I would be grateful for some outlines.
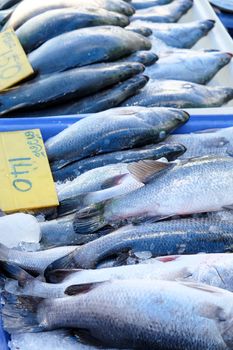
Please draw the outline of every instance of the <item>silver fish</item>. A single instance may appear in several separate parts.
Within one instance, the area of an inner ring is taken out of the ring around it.
[[[148,0],[144,1],[140,0],[133,0],[132,3],[132,5],[136,10],[148,8],[152,7],[157,6],[165,5],[170,3],[174,0]]]
[[[150,79],[147,85],[135,95],[122,102],[120,106],[130,106],[159,107],[189,108],[203,108],[220,107],[233,99],[233,88],[221,86],[205,86],[190,82],[179,80],[160,80]]]
[[[127,348],[197,350],[221,350],[232,349],[232,340],[233,294],[225,290],[200,284],[168,281],[164,281],[138,280],[118,280],[85,286],[80,291],[80,287],[70,286],[65,292],[72,297],[42,300],[35,298],[16,297],[10,294],[4,294],[3,321],[5,330],[10,333],[15,332],[22,333],[26,331],[34,332],[64,328],[87,329],[87,332],[80,332],[84,338],[95,338],[101,345]]]
[[[189,53],[175,53],[169,56],[160,59],[155,65],[146,68],[145,73],[147,75],[152,79],[167,79],[187,81],[199,84],[206,84],[215,76],[217,72],[231,61],[232,54],[223,52],[213,51],[207,52],[189,51]],[[203,71],[203,66],[205,68]]]
[[[132,26],[139,26],[143,25],[149,27],[152,31],[152,36],[161,40],[167,45],[171,47],[182,48],[190,48],[196,44],[198,40],[207,35],[213,28],[215,24],[215,20],[210,20],[206,20],[196,21],[185,23],[156,23],[141,21],[134,21]]]
[[[39,47],[40,45],[54,37],[70,31],[82,28],[103,25],[117,25],[125,28],[129,22],[128,17],[118,13],[109,11],[102,9],[98,9],[94,8],[89,10],[85,9],[64,8],[60,9],[51,10],[34,17],[26,22],[16,30],[16,34],[20,41],[24,49],[27,53],[32,51]],[[42,29],[46,27],[46,31]]]
[[[174,164],[168,164],[155,161],[142,161],[135,164],[131,164],[127,167],[135,177],[146,185],[126,195],[102,203],[97,206],[92,206],[80,211],[78,215],[80,219],[78,226],[81,233],[92,232],[106,225],[118,225],[126,220],[131,220],[136,221],[140,218],[160,217],[167,217],[177,215],[182,215],[213,211],[218,211],[226,207],[231,207],[232,203],[232,195],[233,189],[230,175],[233,170],[233,160],[229,157],[207,156],[194,158]]]
[[[187,121],[189,117],[187,113],[181,110],[137,107],[129,108],[125,107],[112,109],[104,112],[90,115],[74,124],[46,142],[46,148],[49,159],[52,164],[52,170],[60,168],[76,160],[103,153],[108,153],[125,149],[129,149],[142,146],[147,144],[159,142],[165,138],[167,134]]]
[[[186,134],[178,134],[169,136],[166,142],[170,143],[180,142],[186,146],[187,150],[183,158],[191,158],[201,156],[210,155],[229,156],[233,156],[233,127],[229,127],[227,128],[198,131],[194,133]]]
[[[141,255],[143,259],[143,252],[148,252],[149,258],[161,256],[187,254],[196,254],[201,252],[212,253],[223,253],[232,251],[233,234],[233,225],[232,221],[224,221],[213,219],[196,219],[194,220],[174,220],[151,224],[145,223],[136,226],[131,225],[125,226],[107,235],[78,248],[68,255],[54,262],[46,268],[45,275],[48,276],[53,271],[58,269],[77,268],[83,268],[88,269],[97,267],[102,262],[106,261],[112,257],[119,257],[115,260],[114,265],[118,265],[127,262],[127,259],[133,257],[135,263]]]
[[[160,22],[158,23],[164,22],[168,23],[177,22],[193,5],[193,0],[175,0],[169,4],[161,6],[157,6],[150,8],[143,9],[136,11],[136,12],[132,18],[132,21],[137,20],[149,21],[154,22]]]
[[[28,55],[29,60],[35,72],[42,74],[40,75],[64,71],[72,68],[85,66],[95,63],[115,61],[132,53],[139,50],[148,50],[152,47],[149,39],[138,34],[116,26],[98,26],[74,30],[57,36],[47,41],[37,49],[32,52]],[[53,57],[53,64],[51,61],[51,57]]]
[[[80,1],[72,0],[49,0],[45,2],[31,2],[31,0],[25,0],[20,2],[20,3],[17,7],[7,23],[7,27],[12,27],[15,29],[19,28],[22,25],[28,20],[40,14],[50,10],[64,8],[74,8],[78,9],[87,8],[101,8],[109,11],[118,12],[130,16],[134,13],[133,7],[129,4],[123,1],[119,0],[88,0],[88,7],[86,0],[78,0]]]
[[[19,271],[17,278],[20,283],[20,286],[16,280],[8,280],[5,284],[5,290],[13,294],[35,296],[45,298],[56,298],[65,297],[65,290],[72,285],[79,285],[87,283],[93,283],[118,279],[122,280],[132,278],[136,279],[165,280],[175,281],[176,279],[202,283],[231,291],[233,291],[233,255],[225,253],[223,254],[205,254],[168,256],[155,258],[150,259],[135,265],[121,266],[105,268],[94,270],[56,270],[48,276],[51,283],[42,282],[23,271]]]

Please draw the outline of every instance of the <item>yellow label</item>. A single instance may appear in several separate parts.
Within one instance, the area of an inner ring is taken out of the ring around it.
[[[10,87],[24,79],[32,74],[33,74],[33,70],[23,49],[16,35],[12,28],[0,33],[0,91],[4,90]]]
[[[33,130],[11,132],[0,132],[0,152],[1,156],[0,163],[0,209],[8,213],[20,210],[33,209],[55,206],[59,204],[55,187],[41,134],[38,128]]]

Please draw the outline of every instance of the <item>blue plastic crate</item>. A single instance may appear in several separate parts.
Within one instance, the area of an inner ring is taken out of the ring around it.
[[[218,16],[221,21],[225,27],[228,31],[231,36],[233,37],[233,14],[221,12]]]
[[[16,118],[12,119],[6,118],[1,118],[0,123],[0,132],[6,131],[29,130],[27,129],[39,128],[45,141],[50,137],[55,135],[65,129],[65,128],[81,119],[80,116],[71,116],[67,117],[66,116],[62,117],[57,117],[35,118]],[[233,126],[233,115],[223,115],[219,114],[214,116],[208,115],[192,115],[188,123],[187,123],[176,131],[176,133],[185,133],[194,132],[200,130],[217,128],[221,128]],[[9,337],[3,330],[0,323],[0,350],[8,350],[7,344]]]

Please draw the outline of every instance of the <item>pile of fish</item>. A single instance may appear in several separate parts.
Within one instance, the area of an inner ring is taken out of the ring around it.
[[[128,2],[121,0],[62,0],[49,0],[44,2],[1,0],[0,5],[0,22],[3,30],[13,27],[23,47],[34,70],[34,75],[22,83],[0,94],[0,115],[12,117],[39,116],[52,116],[95,113],[119,106],[132,106],[190,108],[218,107],[233,99],[233,88],[221,86],[206,86],[219,71],[231,61],[232,54],[215,50],[192,50],[193,46],[214,28],[215,22],[210,19],[179,24],[178,20],[192,8],[194,0],[153,0]]]
[[[233,312],[233,256],[232,173],[233,127],[189,134],[170,134],[188,121],[188,113],[180,109],[160,107],[140,107],[120,107],[89,115],[48,140],[45,145],[56,185],[60,205],[56,208],[45,209],[35,213],[25,214],[19,213],[1,217],[0,260],[2,299],[2,318],[4,329],[12,336],[8,346],[13,350],[61,349],[177,349],[182,350],[233,349],[232,322]],[[12,238],[8,233],[11,229]]]
[[[1,317],[4,330],[10,335],[9,346],[10,350],[70,350],[83,349],[228,350],[233,349],[233,181],[233,127],[201,131],[190,134],[173,134],[189,120],[189,115],[183,108],[220,106],[233,99],[233,88],[207,85],[222,67],[230,62],[233,54],[212,50],[192,50],[193,45],[215,27],[212,20],[178,23],[179,19],[192,8],[193,0],[49,0],[42,2],[27,0],[0,0],[0,19],[2,30],[13,27],[27,54],[35,73],[30,79],[0,94],[0,116],[40,116],[82,114],[80,120],[46,141],[45,146],[55,183],[59,204],[57,208],[44,208],[39,211],[6,215],[0,211],[0,263]]]

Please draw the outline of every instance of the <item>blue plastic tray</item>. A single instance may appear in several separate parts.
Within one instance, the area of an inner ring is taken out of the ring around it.
[[[5,131],[10,131],[25,130],[29,129],[38,128],[41,130],[44,140],[46,140],[50,137],[55,135],[70,125],[81,119],[77,116],[72,116],[64,117],[57,117],[35,118],[16,118],[12,119],[6,118],[7,119],[1,118],[0,121],[0,132]],[[233,115],[223,115],[219,114],[214,116],[208,115],[192,115],[188,123],[177,130],[176,133],[187,133],[207,129],[220,128],[233,126]],[[3,330],[0,323],[0,350],[8,350],[7,342],[9,338],[7,334]]]

